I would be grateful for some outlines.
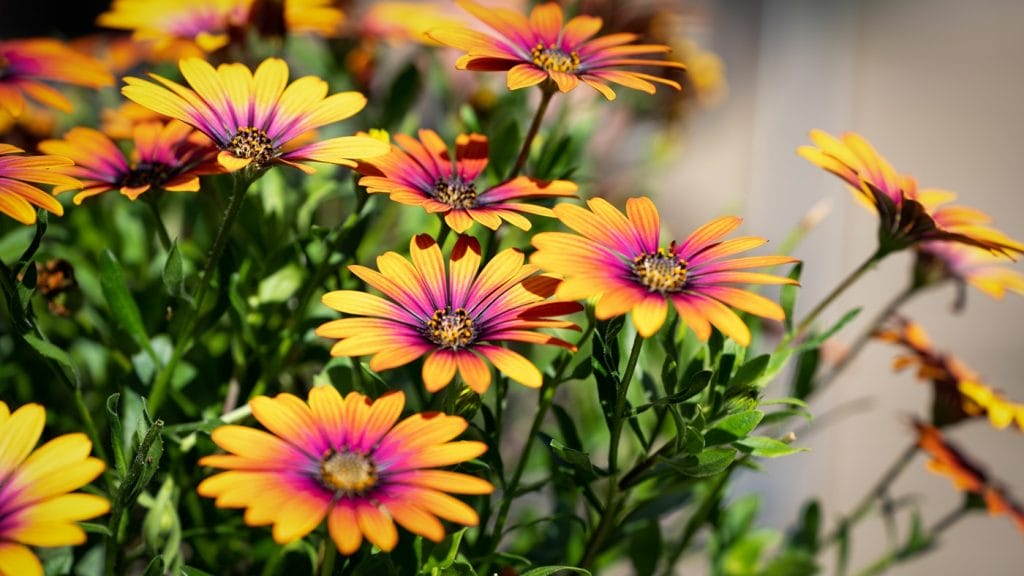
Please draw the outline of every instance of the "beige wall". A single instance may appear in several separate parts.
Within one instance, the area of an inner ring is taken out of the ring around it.
[[[683,231],[710,215],[745,205],[746,232],[781,240],[809,206],[822,197],[833,198],[833,212],[797,253],[807,261],[800,309],[805,311],[871,251],[874,240],[874,217],[853,203],[837,181],[796,156],[793,149],[806,142],[806,130],[817,126],[834,133],[850,129],[866,135],[899,170],[913,173],[923,185],[956,190],[964,202],[993,214],[999,226],[1017,238],[1024,238],[1024,192],[1020,176],[1024,149],[1024,1],[880,0],[865,1],[781,0],[762,2],[734,0],[698,3],[711,13],[715,28],[710,43],[726,60],[731,100],[697,120],[688,133],[686,158],[666,175],[678,183],[675,194],[660,197],[669,221]],[[909,375],[893,375],[888,369],[894,350],[878,344],[871,346],[837,386],[815,405],[816,414],[861,398],[872,401],[870,410],[818,429],[805,439],[812,452],[768,464],[768,474],[744,479],[739,488],[764,493],[766,524],[787,527],[805,495],[822,497],[830,519],[850,508],[912,438],[907,425],[909,414],[926,415],[929,393]],[[954,317],[949,311],[954,295],[950,287],[920,297],[905,310],[928,329],[939,347],[951,350],[1007,395],[1024,401],[1024,382],[1017,367],[1023,349],[1019,336],[1024,322],[1024,299],[1014,296],[997,303],[972,290],[966,313]],[[897,569],[897,574],[1024,574],[1024,541],[1008,519],[975,514],[948,532],[940,550]],[[1024,434],[989,429],[982,421],[958,427],[951,436],[986,464],[989,470],[1024,500]],[[935,520],[960,502],[948,480],[928,474],[919,458],[897,484],[897,493],[918,493],[926,522]],[[831,310],[831,319],[853,306],[880,303],[904,284],[910,259],[901,255],[893,257]],[[855,569],[884,551],[886,543],[881,523],[870,523],[855,535],[853,565]],[[861,331],[862,321],[841,333],[848,340]]]

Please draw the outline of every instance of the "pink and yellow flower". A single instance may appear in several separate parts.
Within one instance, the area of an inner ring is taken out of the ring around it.
[[[436,41],[467,52],[457,61],[456,68],[483,71],[507,71],[507,86],[511,90],[532,86],[551,80],[562,93],[574,89],[582,80],[610,100],[616,98],[611,83],[653,94],[658,83],[680,89],[678,82],[625,68],[632,66],[654,66],[684,68],[683,64],[671,61],[635,57],[668,52],[670,47],[659,44],[632,44],[639,37],[630,33],[619,33],[593,38],[603,25],[600,18],[584,15],[576,16],[565,23],[562,8],[555,2],[536,5],[528,18],[515,10],[481,5],[469,0],[455,0],[458,4],[497,32],[497,37],[464,28],[442,28],[429,31],[428,35]]]
[[[208,139],[186,124],[173,120],[167,123],[153,122],[135,125],[132,156],[129,160],[114,141],[99,131],[86,127],[76,127],[69,131],[62,140],[48,140],[39,144],[40,151],[71,158],[76,165],[63,168],[63,172],[82,181],[85,188],[74,196],[73,201],[78,206],[84,199],[118,188],[122,194],[132,200],[151,189],[194,192],[199,190],[199,176],[223,172],[216,160],[216,149]]]
[[[393,251],[377,257],[379,271],[357,265],[349,266],[350,271],[388,298],[382,298],[365,292],[346,290],[330,292],[323,297],[323,303],[335,310],[357,316],[328,322],[317,328],[317,335],[340,339],[330,351],[333,356],[371,356],[370,368],[379,371],[402,366],[426,354],[421,376],[428,391],[434,392],[444,387],[459,373],[465,384],[478,393],[486,391],[492,381],[488,361],[509,378],[532,388],[542,385],[542,373],[531,361],[514,351],[498,346],[502,342],[521,342],[558,345],[575,351],[573,344],[532,330],[536,328],[578,328],[571,322],[553,318],[583,309],[577,303],[545,301],[553,294],[559,281],[555,276],[540,274],[536,266],[524,265],[524,255],[517,249],[505,249],[480,269],[481,249],[477,239],[461,235],[453,248],[447,268],[439,245],[429,235],[418,235],[410,243],[411,262]]]
[[[216,51],[229,43],[232,33],[245,34],[244,28],[255,18],[261,18],[265,3],[261,0],[115,0],[109,10],[98,17],[97,24],[104,27],[132,31],[134,40],[153,43],[156,48],[170,54],[176,52],[183,56],[190,55],[188,49],[179,45],[184,41],[190,42],[201,53]],[[324,36],[334,36],[343,18],[342,12],[334,7],[331,0],[286,0],[280,16],[287,31],[294,34],[312,33]],[[175,46],[175,51],[166,49]]]
[[[488,139],[482,134],[462,134],[456,139],[455,162],[452,162],[448,147],[435,131],[419,130],[419,140],[403,135],[395,136],[400,146],[393,146],[388,155],[361,162],[357,169],[364,177],[358,182],[372,193],[387,193],[393,201],[408,205],[420,206],[429,213],[441,213],[447,224],[458,233],[466,232],[475,221],[493,230],[498,228],[504,220],[523,230],[529,230],[532,224],[522,213],[553,217],[553,212],[548,208],[523,202],[531,199],[572,196],[578,189],[575,183],[562,180],[546,181],[520,176],[481,191],[476,187],[488,163]]]
[[[74,163],[67,157],[43,155],[21,155],[22,150],[10,145],[0,143],[0,212],[5,214],[24,224],[33,224],[36,220],[36,212],[33,205],[44,209],[59,216],[63,214],[63,206],[53,196],[33,184],[54,185],[54,192],[82,188],[82,183],[62,171]]]
[[[1013,520],[1019,531],[1024,532],[1024,507],[1012,500],[1004,488],[991,481],[980,467],[974,463],[960,450],[945,439],[939,429],[919,422],[913,422],[918,434],[918,447],[930,458],[927,464],[929,471],[941,476],[945,476],[951,480],[957,490],[978,494],[982,496],[991,516],[1006,515]]]
[[[88,438],[80,433],[61,435],[34,450],[43,430],[46,417],[45,409],[37,404],[27,404],[11,413],[7,405],[0,400],[0,574],[7,576],[43,576],[43,567],[29,546],[46,547],[72,546],[86,543],[86,533],[75,523],[105,514],[109,509],[109,502],[103,497],[74,491],[91,482],[103,472],[105,465],[101,460],[89,456],[92,446]]]
[[[991,218],[977,209],[956,205],[945,205],[957,198],[955,193],[937,189],[919,189],[913,176],[896,172],[892,166],[867,140],[855,133],[845,133],[838,139],[820,130],[814,130],[809,134],[815,146],[801,146],[797,152],[812,163],[834,174],[846,182],[857,200],[879,215],[879,240],[886,251],[900,250],[922,242],[935,240],[962,243],[1009,255],[1013,252],[1024,252],[1024,244],[1014,240],[989,225]]]
[[[68,113],[72,110],[71,100],[46,83],[57,82],[93,88],[106,86],[113,83],[113,77],[100,62],[51,39],[0,40],[0,107],[17,118],[24,110],[27,98]]]
[[[702,226],[681,243],[671,242],[666,248],[660,245],[660,218],[654,203],[646,197],[628,199],[625,216],[606,200],[595,198],[588,201],[588,208],[563,203],[554,207],[557,218],[578,234],[559,232],[538,233],[531,241],[537,249],[530,262],[567,278],[557,288],[557,296],[564,301],[597,297],[595,317],[604,320],[630,312],[639,335],[646,338],[656,333],[665,321],[670,300],[683,321],[703,340],[708,340],[712,325],[744,347],[750,344],[750,330],[732,308],[774,320],[782,320],[785,314],[780,306],[764,297],[735,286],[750,284],[791,284],[796,282],[783,277],[746,271],[751,268],[776,266],[797,261],[787,256],[764,256],[723,259],[765,244],[766,240],[757,237],[723,238],[742,223],[739,217],[718,218]]]
[[[349,556],[359,550],[364,537],[384,552],[392,551],[398,539],[395,522],[411,532],[439,543],[446,533],[438,518],[473,527],[480,521],[475,510],[449,494],[483,495],[491,493],[494,486],[481,478],[435,468],[466,462],[486,452],[486,444],[474,441],[452,441],[469,427],[464,418],[438,413],[418,413],[399,421],[406,400],[402,392],[391,392],[374,401],[354,391],[343,398],[332,386],[312,388],[307,403],[290,394],[254,398],[248,402],[256,419],[270,432],[236,425],[221,426],[212,433],[212,440],[229,454],[205,456],[200,464],[227,470],[205,479],[197,488],[200,495],[214,498],[222,508],[246,508],[245,523],[255,526],[273,525],[273,537],[280,545],[302,538],[326,520],[329,534],[340,552]]]
[[[1002,300],[1008,291],[1024,295],[1024,274],[1007,267],[1007,259],[990,251],[972,246],[951,242],[925,242],[917,245],[917,259],[915,266],[919,273],[928,277],[935,271],[940,280],[950,280],[962,284],[968,284],[997,300]]]
[[[232,172],[248,167],[261,170],[277,163],[289,165],[310,173],[315,170],[303,163],[313,161],[355,167],[355,160],[383,155],[389,151],[388,145],[375,139],[359,136],[338,137],[309,143],[310,133],[320,127],[343,120],[359,112],[366,104],[365,96],[356,92],[344,92],[327,96],[328,86],[324,80],[309,75],[288,84],[289,69],[284,59],[268,58],[253,73],[244,64],[222,64],[217,68],[198,58],[187,58],[179,63],[181,71],[190,88],[151,73],[158,84],[129,76],[121,92],[130,100],[194,127],[210,138],[220,150],[217,160],[227,171]]]
[[[439,44],[427,34],[431,29],[463,27],[469,24],[467,16],[460,12],[449,2],[425,1],[416,2],[394,1],[381,1],[369,6],[359,21],[362,34],[371,38],[381,38],[393,42],[413,41],[434,46]]]

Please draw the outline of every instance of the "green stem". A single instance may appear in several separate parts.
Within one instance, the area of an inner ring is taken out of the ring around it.
[[[848,515],[840,521],[838,526],[823,538],[819,548],[824,549],[836,543],[844,532],[858,523],[871,511],[877,501],[885,497],[891,485],[895,481],[910,462],[918,451],[918,444],[914,442],[904,449],[893,463]]]
[[[323,559],[320,567],[319,576],[332,576],[337,556],[337,548],[331,537],[325,537],[323,541],[324,549]]]
[[[439,221],[440,227],[437,236],[436,240],[439,248],[443,249],[445,243],[451,232],[451,228],[450,227],[445,220],[443,215],[439,215]]]
[[[812,388],[812,394],[819,394],[829,387],[836,379],[857,357],[874,335],[880,326],[891,317],[920,290],[921,286],[911,283],[894,297],[875,317],[851,345],[847,352],[832,368],[829,372],[819,379]]]
[[[688,520],[682,536],[678,545],[674,547],[669,560],[665,566],[665,576],[669,576],[674,573],[673,568],[686,551],[690,543],[710,515],[715,505],[719,500],[733,472],[750,455],[744,455],[716,478],[707,495],[703,500],[700,507]]]
[[[159,373],[149,398],[148,407],[150,414],[156,414],[167,397],[169,387],[175,368],[194,341],[198,340],[200,334],[193,334],[207,293],[209,289],[219,261],[226,247],[230,232],[240,210],[249,187],[255,180],[254,176],[244,171],[234,173],[232,195],[219,227],[200,280],[193,307],[180,332],[170,359],[165,367]]]
[[[540,125],[555,92],[555,87],[552,82],[548,81],[541,85],[542,92],[541,101],[529,128],[521,149],[516,161],[508,176],[509,180],[518,176],[525,166],[528,159],[531,146],[538,132]]]
[[[889,551],[857,573],[857,576],[876,576],[885,572],[896,565],[914,558],[932,549],[931,545],[912,548],[905,548]],[[926,541],[932,542],[966,515],[970,508],[962,506],[945,515],[927,531]]]
[[[783,342],[783,345],[802,336],[813,324],[824,310],[868,271],[889,252],[879,248],[867,259],[842,281],[799,323],[795,329]]]
[[[544,379],[538,398],[538,407],[524,444],[522,452],[511,477],[504,487],[502,496],[489,544],[488,557],[496,550],[501,540],[512,502],[515,498],[531,452],[535,439],[539,438],[539,432],[548,411],[551,407],[556,389],[563,380],[565,372],[570,364],[572,357],[571,353],[566,353],[551,379]],[[595,325],[592,321],[587,327],[577,344],[577,348],[583,346],[593,333]],[[485,570],[480,573],[490,573]],[[499,404],[503,399],[498,398]]]
[[[608,465],[608,485],[605,501],[604,510],[598,525],[587,544],[580,566],[585,568],[592,565],[601,549],[608,532],[617,515],[619,490],[618,481],[618,463],[619,447],[624,421],[623,415],[628,391],[645,340],[638,334],[634,340],[626,368],[621,377],[617,392],[611,420]]]
[[[153,218],[160,243],[165,252],[169,252],[172,245],[171,239],[159,209],[158,202],[158,196],[150,196],[148,192],[142,195],[144,202],[147,206]]]

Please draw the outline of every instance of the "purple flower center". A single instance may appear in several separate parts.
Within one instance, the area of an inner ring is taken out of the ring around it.
[[[465,309],[461,308],[451,311],[450,307],[435,311],[431,319],[427,321],[424,333],[427,338],[438,346],[456,351],[467,347],[474,342],[477,336],[477,328],[474,322]]]
[[[377,483],[378,477],[375,463],[366,455],[347,451],[340,452],[329,451],[320,464],[320,478],[323,484],[330,489],[348,494],[361,494],[371,488]]]
[[[477,193],[474,181],[464,182],[458,177],[439,180],[435,183],[433,193],[435,199],[454,208],[472,208],[477,206]]]
[[[681,291],[685,287],[687,278],[687,263],[676,255],[675,243],[673,241],[668,250],[660,247],[656,253],[645,253],[636,257],[631,266],[632,273],[636,280],[651,292],[669,293]]]
[[[551,72],[576,73],[580,65],[580,59],[576,51],[568,52],[568,54],[561,49],[553,45],[546,47],[543,44],[539,43],[532,49],[531,54],[534,64],[546,71]]]
[[[232,137],[226,148],[239,158],[251,159],[253,164],[259,167],[269,163],[275,152],[272,140],[263,130],[251,127],[243,127]]]

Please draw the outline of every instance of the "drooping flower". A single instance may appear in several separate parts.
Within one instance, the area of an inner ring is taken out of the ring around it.
[[[654,203],[646,197],[628,199],[625,216],[606,200],[597,197],[588,201],[588,208],[564,203],[554,206],[556,216],[577,234],[549,232],[536,234],[531,241],[537,249],[530,262],[567,278],[556,289],[559,299],[573,300],[597,297],[595,314],[600,319],[607,319],[630,312],[638,333],[646,339],[656,333],[665,321],[670,300],[683,321],[704,341],[709,337],[712,325],[744,347],[750,344],[750,330],[732,308],[774,320],[783,320],[784,314],[780,306],[764,297],[735,286],[749,284],[791,284],[793,280],[773,275],[745,271],[751,268],[793,263],[795,259],[785,256],[763,256],[723,259],[765,244],[766,240],[757,237],[723,238],[742,223],[739,217],[718,218],[700,227],[681,243],[671,242],[666,248],[660,245],[660,218]]]
[[[55,40],[37,38],[35,39],[7,40],[0,41],[0,107],[17,118],[24,110],[27,98],[69,113],[72,109],[71,101],[59,91],[50,86],[46,82],[57,82],[93,88],[103,87],[113,83],[113,78],[100,62],[68,47]]]
[[[311,76],[302,77],[288,85],[288,65],[283,59],[267,58],[253,73],[244,64],[222,64],[217,69],[199,58],[186,58],[178,64],[191,89],[152,73],[159,84],[128,76],[122,92],[127,98],[160,113],[193,126],[213,140],[221,151],[217,159],[230,173],[251,166],[259,171],[275,163],[286,164],[310,173],[315,169],[302,163],[312,161],[355,167],[355,160],[379,156],[389,151],[387,144],[371,138],[356,136],[339,137],[307,143],[310,131],[349,118],[366,105],[366,97],[356,92],[344,92],[327,96],[328,86],[324,80]]]
[[[281,2],[266,2],[262,0],[115,0],[109,10],[98,17],[97,24],[108,28],[132,31],[134,40],[150,43],[169,54],[176,52],[182,56],[199,54],[188,54],[187,46],[176,46],[176,50],[166,50],[185,41],[191,43],[200,53],[213,52],[227,45],[233,34],[244,35],[245,29],[252,21],[266,18],[267,5],[279,5]],[[334,36],[343,18],[342,12],[334,7],[331,0],[285,0],[278,16],[287,32],[294,34],[314,33],[323,36]]]
[[[961,286],[968,284],[997,300],[1002,300],[1008,291],[1024,295],[1024,274],[1007,267],[1008,262],[1005,257],[977,247],[953,242],[936,242],[923,242],[916,247],[915,275],[934,281],[950,280]]]
[[[21,155],[22,150],[10,145],[0,143],[0,212],[5,214],[24,224],[33,224],[36,220],[36,212],[32,205],[37,206],[59,216],[63,214],[63,207],[56,198],[33,184],[53,185],[55,192],[82,188],[82,183],[61,171],[74,163],[70,159],[58,156],[40,155]]]
[[[328,532],[341,553],[349,555],[358,551],[364,537],[384,552],[394,549],[399,537],[394,523],[437,543],[444,539],[445,530],[438,518],[473,527],[480,522],[474,509],[448,494],[488,495],[494,487],[483,479],[461,473],[435,469],[472,460],[486,451],[486,444],[474,441],[451,441],[469,427],[464,418],[438,413],[417,413],[398,422],[406,400],[402,392],[389,393],[374,401],[354,391],[343,398],[333,386],[312,388],[307,402],[287,393],[272,398],[260,396],[249,401],[254,416],[269,432],[233,424],[215,429],[211,439],[229,454],[205,456],[200,464],[227,470],[205,479],[197,489],[202,496],[215,498],[219,508],[246,508],[245,521],[252,526],[273,525],[273,537],[280,545],[302,538],[326,519]]]
[[[1024,532],[1024,507],[1012,500],[1004,488],[989,479],[979,466],[969,460],[964,453],[945,439],[938,428],[915,421],[914,425],[918,434],[918,447],[930,457],[927,466],[930,471],[938,475],[945,476],[952,480],[957,490],[978,494],[983,497],[990,515],[1008,515],[1015,523],[1019,531]]]
[[[882,250],[889,252],[903,249],[922,242],[935,240],[962,243],[1009,255],[1015,252],[1024,252],[1024,244],[1014,240],[989,225],[990,218],[978,209],[956,205],[946,205],[957,197],[955,193],[936,189],[918,189],[916,180],[912,176],[896,172],[890,163],[875,150],[868,141],[856,133],[845,133],[839,140],[821,130],[814,130],[809,134],[815,146],[801,146],[797,152],[812,163],[839,177],[847,183],[857,200],[879,215],[878,235]]]
[[[130,161],[114,141],[99,131],[86,127],[76,127],[69,131],[62,140],[48,140],[39,144],[40,151],[71,158],[76,165],[64,168],[63,172],[82,181],[85,188],[74,196],[73,201],[78,206],[84,199],[118,188],[122,194],[132,200],[151,189],[194,192],[199,190],[199,176],[223,172],[216,160],[216,149],[210,141],[187,124],[173,120],[167,123],[155,122],[139,124],[134,127],[133,148]]]
[[[532,199],[571,196],[578,190],[576,184],[565,180],[543,181],[523,176],[505,181],[485,190],[478,190],[479,180],[488,163],[488,139],[482,134],[462,134],[456,139],[455,162],[452,162],[448,147],[435,131],[425,129],[419,131],[419,140],[403,135],[395,135],[399,146],[393,146],[389,154],[360,163],[357,169],[364,177],[358,182],[372,193],[387,193],[393,201],[408,205],[420,206],[429,213],[440,213],[455,232],[464,233],[475,221],[493,230],[497,230],[503,219],[523,230],[530,230],[531,222],[520,213],[554,216],[549,208],[523,202]]]
[[[104,497],[74,491],[91,482],[103,472],[105,465],[101,460],[89,456],[92,444],[84,434],[76,433],[59,436],[34,450],[43,430],[46,416],[44,408],[37,404],[26,404],[11,413],[7,405],[0,400],[0,517],[0,574],[14,576],[43,576],[43,567],[29,546],[54,547],[84,544],[87,534],[75,523],[105,514],[109,509],[109,502]]]
[[[1024,404],[1012,402],[983,382],[980,376],[954,356],[937,351],[921,325],[905,318],[897,317],[875,334],[877,339],[902,346],[907,349],[909,353],[897,357],[892,364],[897,371],[916,366],[918,379],[931,382],[933,390],[932,424],[938,427],[950,425],[972,417],[986,416],[995,429],[1004,429],[1015,422],[1020,429],[1024,431]]]
[[[658,83],[680,89],[678,82],[625,68],[632,66],[654,66],[685,68],[680,62],[635,57],[668,52],[670,47],[660,44],[632,44],[639,37],[630,33],[619,33],[593,38],[603,25],[600,18],[584,15],[576,16],[565,23],[562,8],[555,2],[536,5],[528,18],[514,10],[481,5],[469,0],[456,0],[458,4],[501,35],[497,37],[464,28],[442,28],[429,31],[428,35],[436,41],[467,52],[456,64],[456,68],[483,71],[507,71],[507,87],[512,90],[536,85],[551,79],[562,93],[572,90],[582,81],[612,101],[616,96],[609,82],[653,94]]]
[[[553,318],[583,309],[575,302],[546,301],[554,292],[559,281],[555,276],[540,274],[537,266],[525,265],[523,253],[511,248],[499,253],[481,269],[481,249],[477,239],[461,235],[453,248],[447,268],[438,244],[429,235],[418,235],[410,243],[411,262],[393,251],[377,257],[378,271],[358,265],[349,266],[350,271],[387,297],[383,298],[365,292],[344,290],[327,293],[322,302],[335,310],[357,316],[328,322],[316,329],[319,336],[342,339],[331,349],[332,356],[371,356],[370,368],[379,371],[402,366],[426,354],[421,374],[427,390],[434,392],[446,386],[458,372],[468,387],[481,394],[490,386],[491,375],[487,360],[508,377],[529,387],[541,386],[542,372],[523,355],[498,345],[502,342],[521,342],[558,345],[575,351],[573,344],[532,330],[536,328],[578,328],[571,322]]]

